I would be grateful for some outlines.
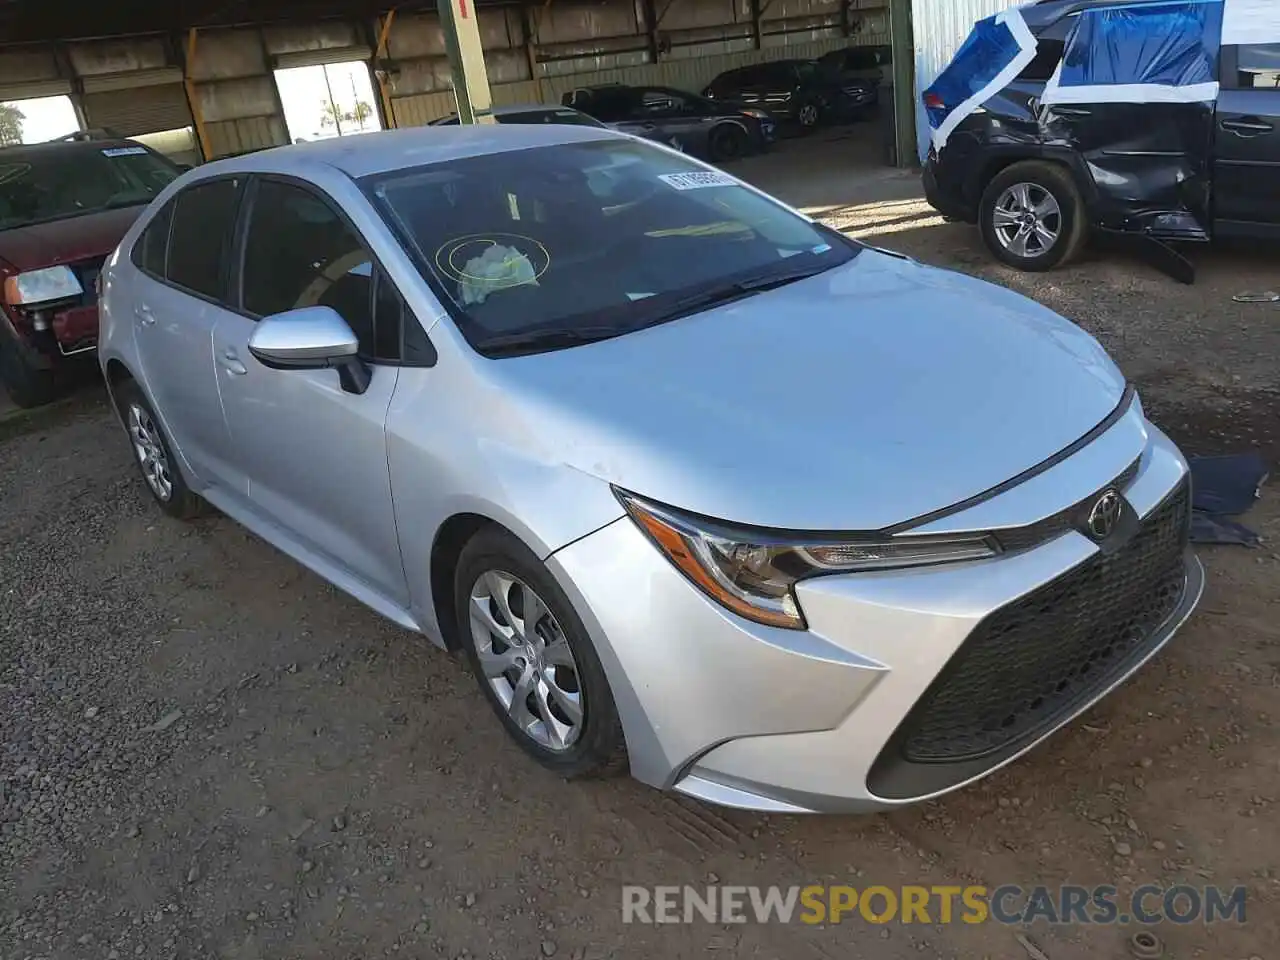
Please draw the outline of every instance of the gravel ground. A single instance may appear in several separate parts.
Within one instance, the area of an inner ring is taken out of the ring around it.
[[[1248,519],[1269,538],[1262,550],[1204,550],[1211,583],[1202,609],[1178,640],[1127,687],[1042,748],[976,787],[909,811],[859,818],[774,818],[722,811],[658,794],[628,780],[569,786],[534,767],[504,740],[463,665],[397,630],[226,519],[178,525],[149,506],[99,388],[90,386],[63,405],[0,422],[0,958],[687,957],[1033,957],[1008,928],[987,924],[798,927],[622,926],[619,907],[622,884],[987,883],[1246,884],[1250,893],[1246,925],[1162,925],[1165,957],[1246,960],[1275,956],[1280,867],[1276,814],[1280,785],[1276,692],[1280,685],[1279,510],[1267,496]],[[920,201],[916,181],[887,171],[853,175],[840,165],[868,152],[858,130],[801,143],[741,165],[743,174],[856,235],[1023,290],[1097,333],[1139,385],[1150,413],[1192,453],[1261,448],[1273,462],[1280,454],[1280,413],[1275,378],[1280,308],[1232,304],[1231,293],[1280,285],[1273,254],[1243,250],[1197,253],[1201,282],[1181,288],[1120,251],[1045,277],[1018,276],[991,265],[970,228],[940,223]],[[1051,960],[1128,957],[1127,928],[1036,926],[1025,932]]]

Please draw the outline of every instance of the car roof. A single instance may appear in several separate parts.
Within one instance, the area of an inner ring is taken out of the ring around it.
[[[527,125],[482,124],[441,127],[428,125],[334,138],[279,147],[207,163],[198,168],[201,177],[235,172],[298,173],[313,165],[326,165],[342,171],[353,178],[480,155],[487,155],[559,144],[626,138],[603,127],[549,124]]]
[[[55,153],[91,152],[122,147],[137,148],[141,146],[137,142],[125,139],[94,139],[92,140],[57,140],[40,143],[0,146],[0,161],[8,161],[19,160],[34,161]]]
[[[491,109],[491,114],[495,116],[505,116],[525,113],[544,112],[571,111],[575,113],[582,113],[570,105],[560,104],[542,104],[534,103],[496,106]],[[456,112],[431,122],[436,123],[457,118]]]

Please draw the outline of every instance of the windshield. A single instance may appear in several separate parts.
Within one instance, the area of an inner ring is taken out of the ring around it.
[[[0,229],[7,229],[87,214],[113,208],[146,204],[182,172],[176,166],[140,146],[116,146],[112,147],[38,151],[11,159],[0,156]]]
[[[377,206],[417,259],[425,278],[442,298],[471,344],[486,353],[485,344],[552,329],[561,341],[576,332],[607,329],[620,333],[687,314],[691,300],[726,290],[763,289],[772,277],[784,282],[847,262],[859,249],[854,243],[791,212],[717,171],[710,171],[676,154],[640,142],[609,140],[550,146],[462,159],[369,178],[365,185]]]

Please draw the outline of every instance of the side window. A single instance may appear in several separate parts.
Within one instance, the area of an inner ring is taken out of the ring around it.
[[[392,281],[378,268],[374,273],[374,333],[373,356],[384,359],[398,359],[401,355],[401,337],[404,318],[404,305],[399,293]]]
[[[1238,47],[1237,74],[1234,85],[1235,89],[1256,89],[1274,91],[1280,91],[1280,43],[1243,45]]]
[[[241,180],[230,178],[193,185],[176,196],[165,276],[170,282],[207,297],[222,298],[224,291],[231,228],[236,216]]]
[[[329,306],[342,316],[359,338],[361,354],[378,357],[373,315],[372,258],[361,239],[348,227],[329,202],[309,190],[287,183],[266,179],[259,184],[252,206],[244,246],[242,293],[244,310],[260,317],[308,306]]]
[[[1047,82],[1057,69],[1065,54],[1065,41],[1046,38],[1039,38],[1037,45],[1036,56],[1017,78],[1021,81],[1034,82]]]
[[[384,360],[400,360],[407,364],[432,365],[436,362],[437,354],[425,331],[406,305],[394,284],[380,268],[375,268],[374,313],[376,358]]]
[[[170,201],[153,218],[134,244],[131,253],[131,259],[134,265],[143,271],[157,278],[164,278],[171,222],[173,216],[174,202]]]

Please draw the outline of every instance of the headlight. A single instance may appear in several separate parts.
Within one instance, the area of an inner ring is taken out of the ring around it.
[[[764,111],[753,109],[742,110],[743,115],[759,120],[766,120],[770,119],[770,115]]]
[[[12,305],[32,305],[79,296],[84,292],[81,284],[71,269],[66,266],[56,266],[19,274],[6,280],[4,290],[6,302]]]
[[[717,602],[743,617],[767,625],[795,629],[806,628],[792,589],[798,580],[817,575],[902,568],[979,559],[996,555],[999,551],[992,538],[983,534],[968,535],[825,538],[802,541],[794,535],[785,538],[764,532],[739,530],[644,501],[623,491],[616,491],[624,507],[659,549],[690,580]]]

